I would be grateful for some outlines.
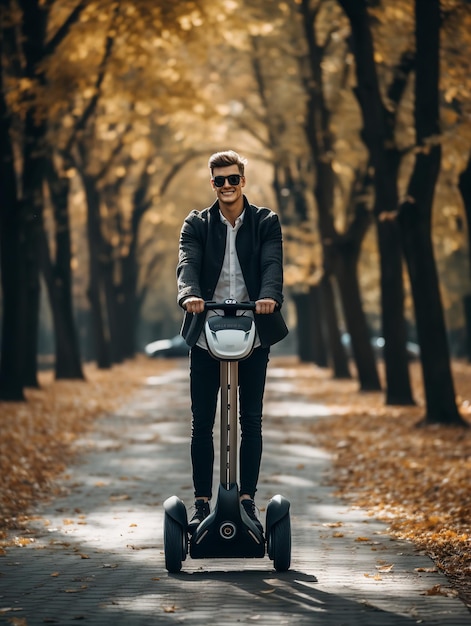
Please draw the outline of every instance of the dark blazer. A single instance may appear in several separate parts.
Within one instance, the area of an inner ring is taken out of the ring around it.
[[[212,206],[201,211],[192,211],[185,220],[181,230],[177,270],[178,302],[180,306],[187,297],[194,296],[207,300],[212,300],[224,260],[227,230],[220,218],[218,200]],[[236,249],[250,300],[272,298],[281,306],[283,299],[282,289],[283,283],[283,260],[281,227],[278,217],[273,211],[250,204],[244,195],[245,214],[243,223],[236,236]],[[267,347],[283,339],[289,333],[280,311],[268,315],[255,315],[255,322],[262,346]],[[206,314],[193,315],[185,312],[181,333],[189,346],[194,346],[203,328]]]

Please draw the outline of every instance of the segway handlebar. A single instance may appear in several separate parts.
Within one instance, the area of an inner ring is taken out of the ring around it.
[[[256,301],[239,302],[233,299],[227,299],[223,302],[211,301],[205,301],[205,309],[206,311],[218,309],[224,311],[224,313],[234,313],[239,310],[246,310],[255,311],[256,307]],[[281,309],[280,305],[276,302],[275,311]]]
[[[211,301],[205,301],[205,310],[222,310],[226,313],[234,313],[239,310],[249,310],[254,311],[256,307],[256,303],[253,301],[243,302],[239,302],[233,299],[227,299],[223,302]]]

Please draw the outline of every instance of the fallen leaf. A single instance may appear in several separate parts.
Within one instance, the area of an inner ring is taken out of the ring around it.
[[[415,568],[414,571],[422,573],[422,572],[427,573],[435,573],[438,571],[436,567],[417,567],[419,568]]]
[[[394,567],[394,564],[386,565],[387,564],[383,565],[377,565],[376,568],[377,570],[382,572],[383,573],[388,573],[392,571]]]
[[[84,590],[88,588],[88,586],[86,585],[82,585],[81,587],[77,588],[70,588],[63,590],[65,593],[69,593],[71,594],[75,593],[79,593]]]
[[[432,587],[421,594],[427,596],[438,596],[455,597],[459,594],[456,591],[450,588],[445,588],[440,585],[441,584],[437,584]]]
[[[13,541],[14,541],[14,545],[21,547],[22,547],[32,544],[30,543],[34,543],[35,539],[34,538],[26,537],[15,537]]]

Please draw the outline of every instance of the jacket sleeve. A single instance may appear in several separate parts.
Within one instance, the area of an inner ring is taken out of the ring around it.
[[[199,215],[197,211],[192,211],[185,220],[180,233],[178,263],[176,268],[177,278],[177,301],[180,306],[187,297],[191,296],[202,297],[200,283],[199,279],[200,275],[203,253],[202,229],[198,229]]]
[[[275,212],[271,212],[263,219],[262,230],[262,234],[263,242],[261,247],[260,264],[261,278],[259,298],[273,298],[280,306],[283,301],[283,255],[281,226],[278,217]]]

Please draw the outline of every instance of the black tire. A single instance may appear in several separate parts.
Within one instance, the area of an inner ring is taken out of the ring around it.
[[[277,572],[284,572],[289,569],[291,562],[291,530],[290,517],[289,513],[278,522],[270,529],[269,544],[269,555],[274,563],[274,567]]]
[[[187,545],[187,541],[186,534],[183,530],[182,526],[166,513],[164,517],[164,542],[165,566],[169,573],[177,573],[181,571],[182,565],[182,561],[186,559]]]

